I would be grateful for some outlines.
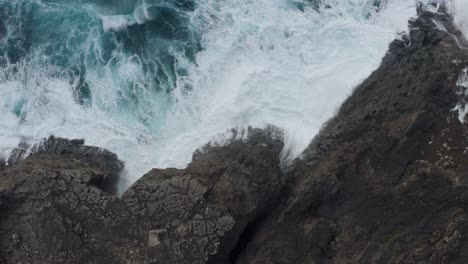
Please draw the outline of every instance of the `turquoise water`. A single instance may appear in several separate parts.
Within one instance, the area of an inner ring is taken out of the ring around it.
[[[66,80],[70,83],[75,101],[85,107],[95,106],[107,112],[121,122],[135,123],[151,130],[158,130],[167,105],[172,102],[166,95],[176,88],[176,76],[182,76],[188,72],[182,65],[176,65],[177,57],[193,62],[195,54],[200,48],[198,34],[189,26],[190,22],[185,12],[193,11],[193,6],[185,1],[180,1],[170,5],[153,6],[148,8],[154,18],[141,24],[136,23],[120,31],[103,30],[102,22],[113,18],[102,14],[127,14],[133,10],[131,1],[98,1],[94,4],[90,1],[39,1],[22,0],[18,1],[0,1],[0,7],[5,35],[1,40],[2,65],[28,64],[35,71],[47,70],[48,75]],[[17,72],[13,71],[5,79],[15,80]],[[108,82],[109,87],[101,87],[100,82]],[[27,95],[19,101],[31,99]],[[28,116],[27,111],[18,114]]]

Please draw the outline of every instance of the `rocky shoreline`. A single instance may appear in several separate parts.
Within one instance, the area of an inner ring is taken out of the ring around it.
[[[235,140],[224,146],[207,146],[203,151],[195,153],[191,164],[185,169],[154,169],[146,174],[120,197],[115,195],[118,176],[123,166],[116,155],[108,151],[84,145],[83,141],[51,137],[29,153],[19,147],[7,164],[0,167],[0,263],[163,263],[197,264],[250,263],[254,264],[313,263],[466,263],[468,256],[468,155],[467,126],[460,122],[458,113],[465,102],[466,87],[460,80],[468,67],[468,46],[452,24],[452,18],[442,10],[436,14],[420,10],[419,17],[410,22],[410,34],[392,42],[381,66],[364,81],[344,103],[335,117],[326,124],[300,158],[288,166],[280,167],[279,155],[283,145],[281,132],[275,128],[250,129],[245,140]]]

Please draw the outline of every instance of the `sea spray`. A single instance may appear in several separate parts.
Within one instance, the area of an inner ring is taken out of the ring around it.
[[[5,156],[22,138],[32,141],[52,135],[71,138],[86,138],[86,143],[106,148],[118,154],[127,166],[121,188],[129,185],[152,167],[184,167],[191,159],[192,153],[215,136],[232,128],[261,127],[271,124],[284,129],[286,143],[282,159],[287,160],[299,155],[326,120],[330,118],[356,85],[378,66],[390,42],[399,32],[407,30],[407,20],[416,14],[415,2],[404,0],[387,0],[375,5],[373,0],[325,0],[317,4],[312,1],[270,0],[220,0],[176,1],[139,1],[116,9],[91,1],[77,1],[0,0],[1,29],[0,34],[0,148]]]
[[[452,0],[450,7],[451,11],[454,16],[454,19],[455,23],[468,39],[468,1],[464,0]]]

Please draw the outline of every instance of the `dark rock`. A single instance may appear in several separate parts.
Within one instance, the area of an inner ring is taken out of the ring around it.
[[[228,263],[227,257],[237,244],[247,226],[257,221],[273,208],[281,193],[283,178],[279,166],[279,154],[283,146],[281,138],[274,141],[269,133],[254,129],[249,131],[249,141],[236,141],[224,147],[209,147],[208,151],[200,155],[184,170],[169,169],[165,170],[153,170],[144,176],[124,194],[123,200],[127,202],[132,213],[147,223],[139,231],[143,237],[149,236],[149,245],[154,247],[149,259],[159,260],[157,263]]]
[[[225,147],[207,146],[185,170],[153,170],[139,180],[120,199],[105,192],[110,187],[102,188],[102,183],[123,167],[115,155],[105,150],[73,143],[68,140],[52,137],[34,148],[33,154],[0,171],[0,263],[126,263],[130,260],[134,263],[229,263],[229,252],[243,247],[240,243],[248,233],[248,227],[256,224],[274,207],[281,194],[284,183],[280,168],[279,154],[283,146],[281,133],[272,127],[266,130],[250,129],[246,140],[235,140]]]
[[[74,140],[70,140],[70,143],[73,145],[84,145],[85,142],[84,139],[72,139]]]
[[[68,140],[52,137],[35,147],[31,155],[24,160],[19,160],[13,165],[0,169],[0,263],[117,263],[124,259],[124,253],[117,251],[115,244],[124,243],[125,247],[118,250],[132,250],[137,245],[127,236],[118,236],[120,230],[127,230],[130,220],[125,218],[125,207],[119,199],[105,192],[115,188],[119,174],[123,166],[115,154],[93,147],[72,145]]]
[[[119,179],[120,173],[124,166],[122,162],[118,160],[116,155],[107,150],[88,146],[83,146],[84,140],[79,139],[69,140],[52,136],[47,139],[32,145],[24,141],[20,143],[18,147],[13,150],[8,160],[8,165],[13,165],[26,158],[29,157],[40,160],[36,163],[40,164],[40,161],[45,161],[51,158],[52,155],[61,156],[60,158],[65,158],[91,164],[91,166],[100,169],[100,171],[106,173],[98,177],[93,177],[90,181],[99,188],[110,193],[115,193],[117,189],[116,184]],[[57,167],[57,169],[67,168],[64,165],[57,162],[54,164],[49,164]],[[40,159],[44,156],[44,160]]]

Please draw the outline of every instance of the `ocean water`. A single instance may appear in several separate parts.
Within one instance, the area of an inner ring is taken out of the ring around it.
[[[230,128],[262,127],[272,124],[284,130],[286,144],[281,157],[286,161],[296,157],[304,150],[326,120],[333,116],[340,104],[364,78],[377,68],[391,41],[407,28],[407,20],[416,15],[416,1],[406,0],[175,0],[13,0],[0,0],[0,155],[6,157],[20,141],[36,142],[49,135],[71,138],[84,138],[88,144],[106,148],[116,153],[127,164],[121,187],[126,188],[151,168],[184,167],[189,163],[195,150],[214,138],[222,143],[228,137]],[[459,26],[468,29],[462,7],[466,8],[465,0],[455,0],[454,8]]]

